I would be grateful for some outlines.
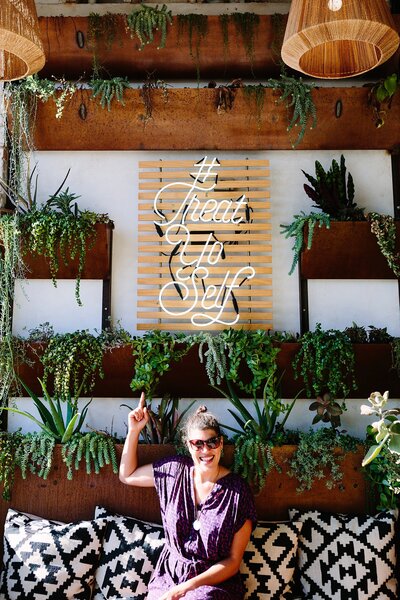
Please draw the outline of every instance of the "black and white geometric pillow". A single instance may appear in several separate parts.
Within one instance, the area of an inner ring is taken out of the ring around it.
[[[40,599],[61,600],[70,599],[89,600],[91,597],[95,571],[98,563],[103,537],[107,523],[106,519],[62,524],[19,512],[9,508],[6,519],[4,534],[4,563],[1,582],[1,597],[5,600],[36,600]]]
[[[95,517],[107,517],[108,522],[99,564],[95,576],[96,582],[94,600],[130,598],[137,600],[144,600],[147,596],[147,586],[165,542],[163,526],[138,520],[132,517],[113,515],[102,507],[96,507]]]
[[[359,516],[339,514],[322,513],[316,510],[304,511],[293,509],[288,511],[292,520],[304,522],[299,539],[298,558],[301,584],[306,597],[315,600],[398,600],[395,571],[396,565],[395,538],[395,527],[397,511],[386,511],[373,516],[363,515]]]
[[[302,527],[302,523],[281,523],[273,524],[259,523],[253,532],[248,545],[245,551],[240,570],[246,590],[245,600],[279,600],[292,597],[292,588],[291,584],[296,563],[296,556],[299,533]]]

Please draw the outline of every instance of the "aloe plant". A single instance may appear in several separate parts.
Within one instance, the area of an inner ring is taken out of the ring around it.
[[[43,381],[39,380],[43,393],[44,400],[43,402],[22,380],[18,379],[32,400],[40,415],[41,421],[29,412],[18,409],[14,407],[4,407],[5,410],[27,417],[44,431],[58,442],[62,444],[68,441],[74,433],[79,432],[87,415],[88,407],[92,400],[87,403],[81,412],[78,412],[78,402],[79,394],[74,398],[70,395],[61,401],[59,397],[52,399]],[[64,411],[62,404],[67,405]]]

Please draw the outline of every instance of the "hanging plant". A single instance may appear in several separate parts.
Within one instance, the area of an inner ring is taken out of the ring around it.
[[[371,87],[368,97],[368,104],[372,107],[373,113],[373,119],[376,127],[379,128],[383,126],[385,122],[387,111],[390,110],[393,99],[400,86],[400,84],[397,73],[393,73],[385,78],[380,80]]]
[[[229,47],[229,33],[228,28],[230,19],[230,15],[226,14],[222,14],[218,16],[221,29],[223,42],[223,52],[225,68],[226,69],[228,55]]]
[[[92,96],[94,98],[98,98],[103,109],[106,107],[110,112],[112,100],[115,100],[124,106],[124,93],[126,89],[129,89],[130,85],[129,81],[127,77],[115,77],[110,79],[104,79],[92,78],[91,82]]]
[[[295,215],[294,219],[290,225],[279,225],[282,229],[281,233],[284,234],[286,239],[293,237],[294,239],[294,244],[292,248],[293,254],[293,258],[291,267],[289,273],[291,275],[299,261],[300,256],[305,246],[308,250],[311,249],[314,230],[317,225],[320,228],[324,226],[328,229],[330,228],[330,216],[324,213],[311,213],[307,216],[302,210],[299,215]],[[304,243],[305,237],[304,233],[306,225],[308,229],[307,244]]]
[[[16,453],[21,444],[21,441],[23,437],[20,432],[11,433],[5,432],[0,432],[0,481],[3,486],[2,498],[8,502],[11,498],[11,490],[14,482],[15,474],[15,467],[17,463]]]
[[[167,85],[164,81],[155,78],[153,73],[148,74],[147,78],[140,90],[140,96],[143,102],[145,110],[145,114],[141,117],[145,126],[152,117],[153,113],[153,95],[156,90],[161,90],[162,98],[165,104],[168,102],[169,98],[168,93],[168,89]]]
[[[75,84],[61,80],[40,79],[36,74],[27,77],[20,81],[6,84],[5,89],[5,97],[7,101],[11,120],[6,129],[6,134],[8,139],[9,151],[8,161],[9,165],[9,178],[8,182],[11,188],[18,194],[25,193],[24,185],[28,178],[27,173],[28,156],[35,150],[33,142],[33,132],[35,124],[38,101],[46,102],[51,99],[55,102],[57,119],[61,118],[67,101],[72,97],[76,90]]]
[[[185,15],[177,15],[178,31],[178,45],[180,42],[181,38],[186,31],[188,33],[189,41],[189,49],[190,57],[195,61],[197,81],[199,85],[200,79],[200,69],[199,65],[200,57],[200,49],[202,41],[205,39],[208,31],[208,22],[207,15],[197,14],[189,14]]]
[[[307,397],[318,396],[327,392],[335,398],[341,397],[346,398],[350,391],[356,389],[356,385],[354,373],[355,363],[354,350],[348,335],[338,330],[323,330],[318,322],[314,331],[309,331],[303,334],[300,339],[300,348],[294,360],[293,365],[297,378],[301,374],[305,384]]]
[[[67,479],[72,481],[73,475],[73,471],[79,469],[82,461],[84,461],[86,466],[86,473],[91,474],[94,470],[94,473],[99,474],[101,468],[111,464],[114,475],[118,473],[118,463],[115,448],[115,441],[111,436],[96,432],[90,432],[85,434],[76,433],[67,443],[62,445],[61,451],[63,460],[67,468]]]
[[[246,12],[244,13],[235,13],[230,16],[234,23],[236,28],[237,34],[241,36],[247,56],[249,60],[251,71],[254,77],[253,67],[254,63],[254,46],[255,34],[259,24],[259,15],[254,13]]]
[[[99,63],[98,54],[99,44],[104,43],[107,50],[110,51],[119,30],[118,28],[119,16],[115,14],[109,13],[102,15],[95,13],[90,13],[88,19],[87,45],[88,49],[92,51],[93,55],[93,72],[94,76],[98,76],[101,67]]]
[[[20,229],[17,213],[10,215],[0,215],[0,375],[0,405],[4,406],[7,402],[10,391],[17,388],[14,369],[15,353],[15,341],[12,334],[12,307],[13,309],[15,279],[23,277],[24,270],[21,253]]]
[[[285,103],[288,113],[288,122],[287,131],[290,133],[294,128],[299,128],[298,134],[296,140],[291,144],[294,149],[302,140],[305,134],[307,127],[311,129],[315,128],[317,121],[316,108],[311,93],[314,86],[303,81],[301,77],[297,78],[288,76],[283,69],[279,79],[268,79],[265,87],[276,89],[280,91],[281,95],[276,103]]]
[[[400,252],[396,251],[396,223],[393,217],[389,215],[384,215],[374,212],[368,213],[368,219],[371,224],[371,231],[376,237],[378,245],[389,266],[398,279],[400,276]]]
[[[245,99],[249,104],[251,109],[251,113],[254,113],[257,123],[258,128],[262,127],[261,126],[262,120],[262,115],[264,107],[265,99],[265,92],[266,88],[262,83],[257,85],[247,85],[243,87],[243,91]]]
[[[161,31],[161,38],[160,43],[157,49],[165,47],[168,25],[172,25],[172,14],[165,4],[161,8],[142,5],[136,10],[126,17],[127,26],[127,30],[130,34],[132,38],[138,38],[140,45],[139,50],[143,49],[145,45],[152,43],[154,40],[154,31]]]
[[[90,394],[97,377],[103,378],[104,374],[102,366],[103,348],[101,340],[93,335],[87,330],[79,330],[72,333],[57,334],[51,338],[42,358],[44,369],[43,379],[45,384],[50,374],[54,375],[54,394],[62,399],[71,395],[77,398],[81,394]]]
[[[54,437],[42,432],[39,433],[29,433],[21,435],[19,444],[16,449],[15,458],[15,464],[20,467],[22,479],[26,479],[28,471],[46,480],[51,469],[53,457],[53,453],[56,441]]]

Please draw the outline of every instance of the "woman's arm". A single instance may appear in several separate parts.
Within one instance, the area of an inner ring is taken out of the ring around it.
[[[137,408],[130,412],[128,416],[128,431],[122,453],[119,471],[119,478],[122,483],[142,487],[152,487],[155,485],[154,480],[152,463],[139,467],[138,468],[137,449],[140,432],[147,424],[149,420],[149,415],[145,403],[145,397],[143,392]]]
[[[187,581],[174,587],[163,595],[159,600],[177,600],[185,597],[186,593],[199,587],[205,585],[216,585],[228,579],[237,573],[240,567],[244,552],[249,541],[252,530],[252,522],[249,518],[234,536],[229,557],[213,565],[208,569],[202,573]]]

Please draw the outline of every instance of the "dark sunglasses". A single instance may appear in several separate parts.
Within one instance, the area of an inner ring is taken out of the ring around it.
[[[198,451],[202,450],[205,445],[209,449],[214,449],[218,448],[221,444],[221,438],[220,436],[216,436],[205,440],[196,439],[194,440],[189,440],[189,442],[193,448],[197,451]]]

